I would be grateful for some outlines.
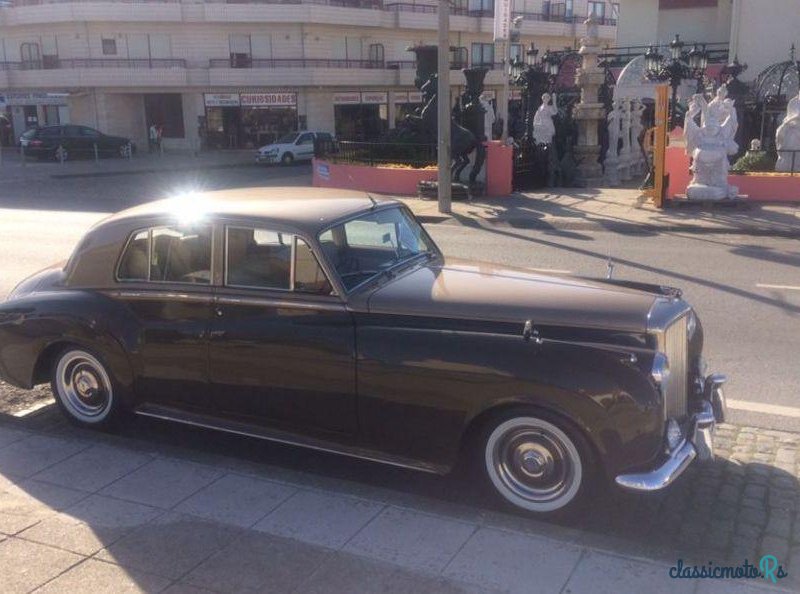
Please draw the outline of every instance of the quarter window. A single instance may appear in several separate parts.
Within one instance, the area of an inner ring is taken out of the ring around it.
[[[118,275],[119,280],[130,280],[200,284],[210,284],[211,274],[211,228],[206,226],[193,228],[173,227],[162,227],[140,231],[133,235],[120,261]]]

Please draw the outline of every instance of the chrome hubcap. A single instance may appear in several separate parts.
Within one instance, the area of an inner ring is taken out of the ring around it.
[[[96,358],[84,351],[71,351],[63,356],[59,362],[56,371],[56,386],[59,398],[70,413],[81,421],[96,422],[107,416],[112,400],[113,394],[110,379],[102,366]]]
[[[518,418],[503,423],[492,433],[487,443],[486,460],[489,476],[502,495],[519,506],[536,511],[551,511],[567,504],[576,494],[582,479],[582,469],[580,457],[572,441],[557,427],[543,420],[534,418]]]

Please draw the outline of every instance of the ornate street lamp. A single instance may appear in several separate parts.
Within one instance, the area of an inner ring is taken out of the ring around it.
[[[555,54],[548,51],[539,59],[539,50],[532,41],[525,54],[524,62],[518,58],[510,63],[510,79],[512,84],[521,88],[523,104],[525,127],[524,140],[533,144],[533,123],[534,115],[541,103],[541,96],[550,89],[554,83],[560,67],[560,58]]]
[[[697,79],[699,90],[702,85],[708,63],[708,53],[703,45],[702,50],[695,45],[691,51],[685,54],[683,50],[685,45],[680,39],[678,34],[669,46],[670,52],[670,59],[666,62],[655,46],[651,45],[645,54],[645,74],[648,79],[655,81],[668,82],[673,90],[670,105],[670,127],[674,128],[676,124],[677,92],[683,80],[688,79]]]

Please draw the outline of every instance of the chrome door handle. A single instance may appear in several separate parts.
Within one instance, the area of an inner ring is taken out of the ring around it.
[[[224,314],[224,312],[222,308],[220,307],[216,307],[214,311],[214,312],[217,317],[222,317]]]
[[[222,330],[215,330],[209,332],[209,337],[212,338],[218,338],[223,337],[226,333],[226,331]]]

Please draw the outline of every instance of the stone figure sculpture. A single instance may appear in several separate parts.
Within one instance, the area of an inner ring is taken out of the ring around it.
[[[484,109],[484,131],[488,141],[492,139],[492,132],[496,118],[493,106],[485,97],[481,96],[480,103]]]
[[[707,103],[703,95],[695,94],[690,101],[685,120],[684,135],[687,153],[692,159],[693,178],[687,189],[687,198],[701,200],[718,200],[737,197],[738,188],[728,185],[727,179],[730,166],[727,156],[736,154],[738,146],[734,140],[738,125],[733,100],[726,100],[727,92],[723,85],[717,93],[715,99]],[[696,118],[699,114],[701,125],[697,125]]]
[[[534,140],[536,144],[551,144],[556,132],[555,125],[552,119],[558,114],[558,110],[555,105],[556,99],[556,95],[552,95],[553,103],[551,103],[551,98],[550,94],[546,93],[542,95],[542,103],[535,114],[533,124],[533,130]]]
[[[612,186],[619,185],[619,143],[621,131],[621,104],[619,100],[612,101],[612,107],[607,116],[608,146],[604,162],[604,170],[607,183]]]
[[[639,97],[633,100],[631,115],[631,138],[633,154],[634,171],[637,175],[643,173],[646,168],[645,166],[647,159],[646,154],[642,145],[643,132],[645,127],[644,122],[644,114],[646,107]]]
[[[620,137],[622,141],[622,145],[619,154],[619,163],[620,179],[626,181],[631,179],[631,164],[632,160],[631,149],[631,103],[630,99],[626,99],[621,102],[620,121],[621,126]]]
[[[788,172],[792,171],[794,161],[794,171],[800,171],[800,152],[791,152],[794,151],[800,151],[800,93],[798,95],[789,101],[786,115],[776,133],[776,146],[778,154],[778,159],[775,168],[776,171],[783,172]]]

